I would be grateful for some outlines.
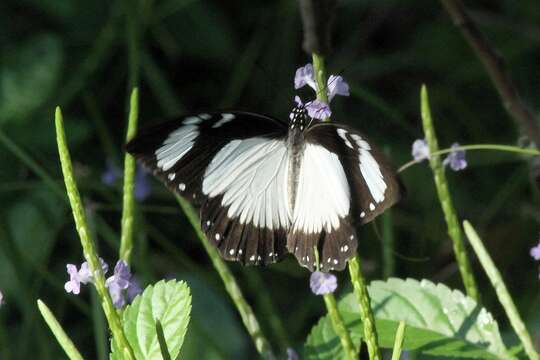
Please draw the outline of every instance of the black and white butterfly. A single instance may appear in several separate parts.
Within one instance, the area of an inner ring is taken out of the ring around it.
[[[319,255],[320,269],[324,271],[344,269],[347,260],[356,254],[357,240],[355,225],[367,223],[399,200],[401,185],[395,173],[383,155],[362,134],[346,126],[310,119],[303,105],[299,105],[291,111],[289,123],[265,116],[248,112],[202,113],[185,116],[156,126],[143,131],[127,145],[127,151],[132,154],[172,189],[199,206],[202,228],[208,238],[218,249],[224,260],[235,260],[248,265],[269,264],[280,260],[289,252],[295,255],[300,264],[313,271],[316,267],[315,246]]]

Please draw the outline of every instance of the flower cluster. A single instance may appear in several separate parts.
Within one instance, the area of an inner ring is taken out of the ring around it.
[[[540,240],[539,243],[535,246],[530,249],[530,253],[531,257],[535,260],[540,261]],[[539,273],[539,279],[540,277],[540,271]]]
[[[295,89],[299,89],[307,85],[317,92],[319,91],[315,77],[314,69],[312,64],[306,64],[305,66],[297,69],[294,80]],[[331,116],[331,110],[329,105],[317,99],[312,101],[309,101],[304,104],[298,96],[294,97],[298,105],[304,105],[310,117],[321,120]],[[349,96],[349,86],[341,76],[330,75],[327,82],[326,90],[328,98],[329,104],[336,95]]]
[[[310,287],[312,292],[316,295],[322,295],[334,292],[337,288],[337,278],[335,275],[318,271],[316,271],[311,274],[310,279]]]
[[[141,201],[145,200],[150,194],[151,190],[150,183],[145,170],[141,166],[137,165],[137,169],[135,177],[134,195],[136,200]],[[108,186],[112,186],[122,177],[122,173],[120,169],[111,161],[107,161],[106,171],[102,174],[101,179],[104,184]]]
[[[128,266],[123,260],[119,260],[116,264],[112,276],[106,279],[106,286],[109,290],[113,303],[116,308],[121,308],[125,306],[127,302],[131,302],[142,290],[137,280],[132,275]],[[67,272],[70,277],[70,281],[66,282],[64,287],[66,292],[78,295],[80,291],[81,284],[85,285],[89,283],[93,283],[94,279],[93,274],[91,273],[87,262],[84,262],[78,271],[76,265],[71,264],[67,264]],[[108,271],[108,265],[100,258],[102,269],[105,275]]]
[[[463,170],[467,167],[467,163],[464,150],[453,150],[443,161],[443,166],[449,166],[452,170],[457,171]],[[419,162],[429,158],[430,156],[430,152],[428,144],[425,139],[418,139],[413,142],[412,149],[412,155],[414,160]],[[453,143],[451,147],[453,149],[460,147],[460,143]]]

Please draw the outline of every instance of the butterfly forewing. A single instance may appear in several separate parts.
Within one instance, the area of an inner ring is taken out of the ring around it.
[[[179,193],[201,207],[201,225],[209,240],[215,244],[224,258],[250,264],[265,264],[277,261],[286,251],[285,241],[288,218],[286,203],[287,175],[285,138],[287,129],[285,124],[277,120],[260,115],[240,112],[201,114],[191,115],[167,122],[143,132],[127,145],[127,150],[173,190]]]

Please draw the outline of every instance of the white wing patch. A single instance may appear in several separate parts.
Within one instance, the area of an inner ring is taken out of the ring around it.
[[[189,118],[184,121],[185,125],[172,132],[164,142],[162,146],[155,151],[155,155],[157,160],[157,165],[162,171],[166,171],[173,167],[188,151],[190,151],[194,144],[195,140],[199,134],[198,127],[195,123],[200,118],[195,117]]]
[[[212,125],[212,128],[218,128],[227,123],[235,119],[235,115],[228,113],[224,113],[223,115],[222,113],[222,118],[218,121]]]
[[[356,134],[350,134],[351,138],[355,141],[359,149],[359,164],[361,173],[366,183],[374,201],[377,203],[381,203],[385,198],[384,194],[387,188],[387,184],[384,180],[381,170],[377,162],[370,153],[371,147],[366,141]],[[376,208],[371,202],[369,206],[371,212]]]
[[[339,229],[340,219],[348,215],[350,208],[350,191],[345,172],[337,155],[318,145],[306,143],[304,154],[299,174],[298,186],[293,217],[293,230],[308,233],[318,233],[324,230],[330,232],[334,229]]]
[[[229,206],[228,217],[233,218],[239,218],[241,224],[250,223],[257,227],[265,227],[271,229],[283,228],[287,229],[289,225],[288,194],[287,180],[288,168],[288,154],[285,141],[262,138],[252,138],[243,140],[233,140],[219,151],[206,169],[203,182],[202,191],[206,196],[213,197],[223,195],[222,206]]]

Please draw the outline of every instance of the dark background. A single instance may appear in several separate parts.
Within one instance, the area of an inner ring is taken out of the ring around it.
[[[0,359],[58,359],[64,356],[36,310],[35,299],[42,298],[52,309],[87,358],[106,359],[107,335],[95,296],[85,287],[79,297],[64,292],[65,263],[82,263],[82,254],[67,202],[31,166],[32,160],[63,191],[54,133],[54,105],[61,104],[77,179],[102,256],[111,265],[118,257],[121,181],[109,187],[100,180],[108,162],[121,168],[128,93],[134,83],[140,85],[140,127],[176,114],[199,109],[233,108],[265,113],[286,119],[293,105],[295,69],[311,60],[302,50],[302,26],[296,1],[226,1],[152,0],[141,1],[3,0],[0,6],[0,283],[6,304],[0,308]],[[397,166],[409,161],[412,141],[423,137],[419,115],[420,84],[427,83],[441,148],[457,141],[463,144],[486,143],[523,144],[520,132],[508,116],[483,67],[437,1],[350,1],[339,1],[332,37],[333,51],[328,58],[328,73],[341,74],[351,86],[351,97],[333,100],[333,120],[355,126],[388,152]],[[151,178],[152,195],[138,204],[133,269],[144,285],[169,277],[187,280],[193,291],[193,313],[182,358],[227,359],[252,358],[256,352],[204,251],[169,191]],[[538,339],[540,327],[538,264],[529,256],[529,248],[537,243],[540,215],[538,190],[531,176],[529,158],[494,152],[468,152],[469,167],[464,172],[447,174],[458,215],[473,222],[503,275],[526,322]],[[366,276],[373,280],[389,276],[427,278],[462,290],[462,287],[429,167],[424,162],[401,174],[409,195],[385,217],[361,229],[359,249]],[[291,258],[267,268],[248,268],[229,263],[276,349],[282,354],[288,345],[298,349],[324,309],[322,299],[309,293],[308,273]],[[537,0],[468,1],[473,16],[494,46],[503,54],[522,97],[534,111],[540,104],[540,6]],[[509,333],[509,325],[476,259],[471,253],[484,304],[496,315],[504,334]],[[395,269],[382,260],[381,237],[390,237],[393,232]],[[344,272],[338,275],[344,291],[348,277]],[[12,142],[30,157],[16,155]]]

